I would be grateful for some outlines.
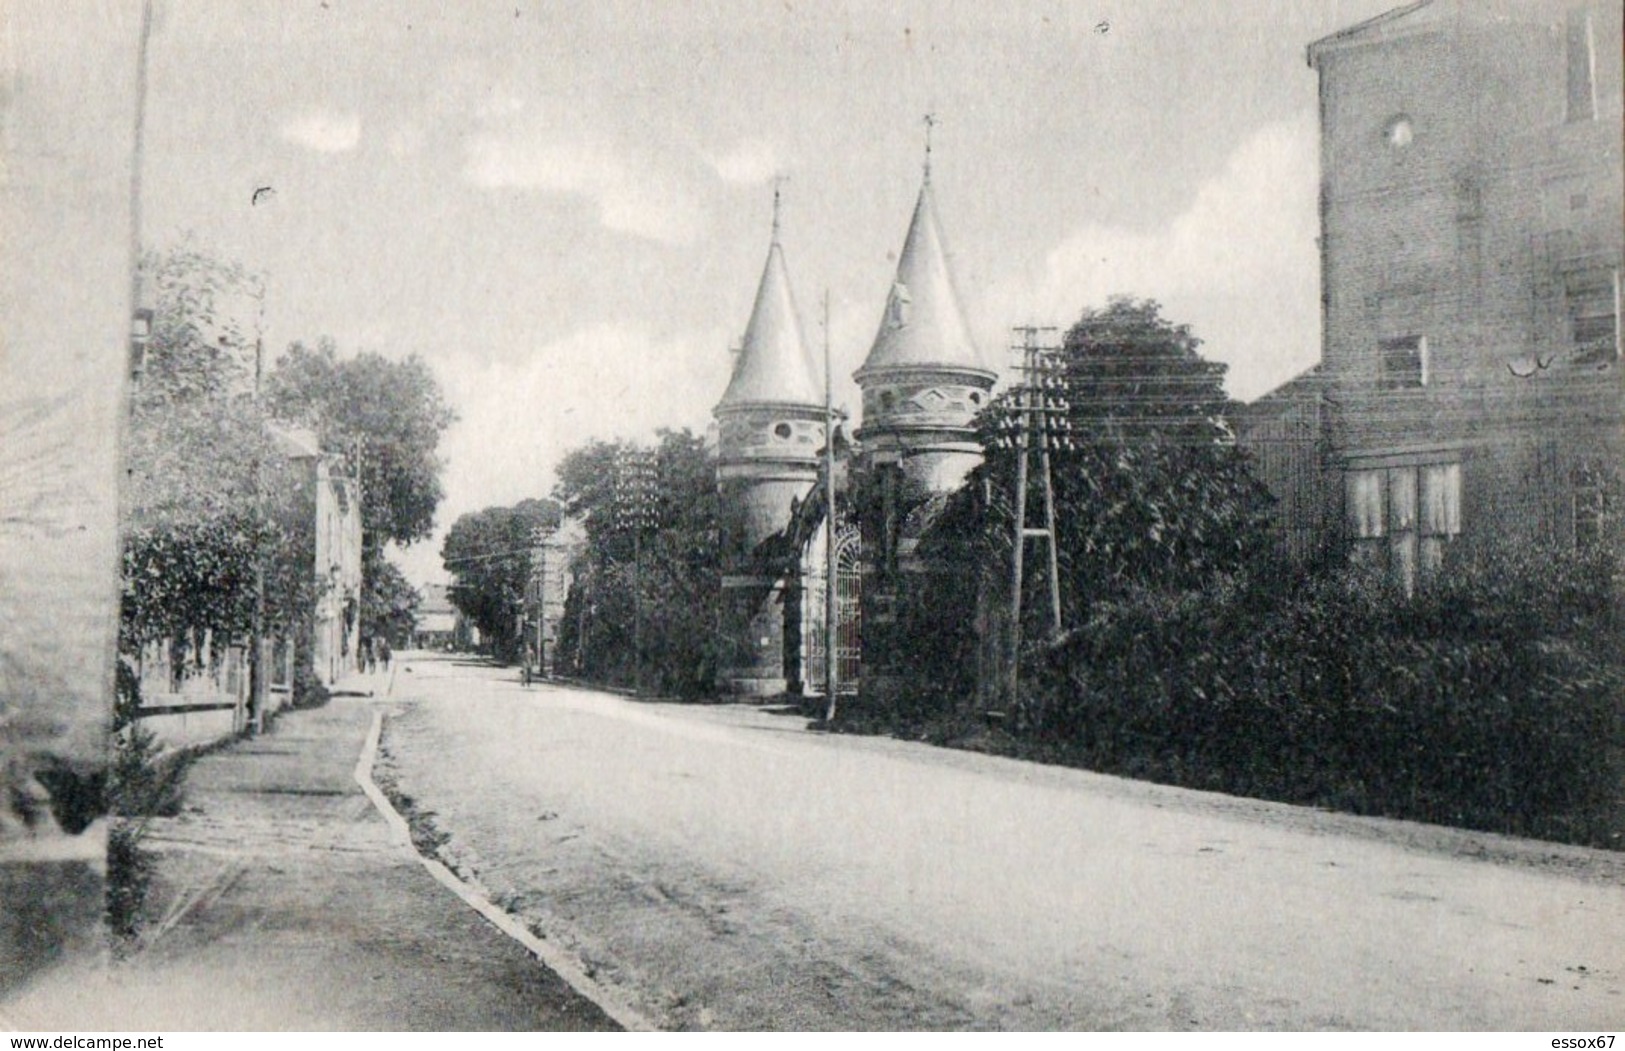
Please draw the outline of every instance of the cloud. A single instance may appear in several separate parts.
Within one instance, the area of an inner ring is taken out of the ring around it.
[[[286,141],[322,153],[340,153],[350,151],[358,145],[361,134],[361,120],[357,114],[318,109],[304,112],[289,119],[280,128],[281,137]]]
[[[1187,208],[1170,222],[1149,232],[1095,224],[1074,231],[1050,251],[1041,270],[1002,282],[990,292],[991,317],[1038,318],[1068,325],[1086,305],[1102,305],[1109,295],[1122,293],[1159,300],[1168,319],[1189,324],[1204,343],[1202,354],[1230,365],[1228,385],[1233,396],[1250,399],[1314,364],[1319,358],[1319,260],[1317,248],[1317,141],[1313,119],[1267,125],[1236,148],[1223,169],[1200,187]]]
[[[647,164],[636,168],[611,149],[578,141],[558,141],[535,131],[480,134],[471,140],[464,169],[465,179],[482,188],[522,188],[583,197],[596,205],[600,222],[607,228],[666,244],[692,243],[702,226],[700,211],[693,201]]]
[[[651,440],[658,426],[689,427],[702,434],[710,421],[710,410],[725,388],[731,363],[726,334],[661,337],[638,325],[610,323],[583,328],[514,360],[446,362],[437,372],[461,418],[446,435],[448,501],[441,515],[443,526],[463,512],[549,493],[556,467],[564,454],[596,438]]]
[[[748,139],[741,141],[725,153],[707,156],[707,160],[719,176],[726,182],[743,185],[751,185],[765,182],[782,171],[783,167],[772,144],[760,139]]]

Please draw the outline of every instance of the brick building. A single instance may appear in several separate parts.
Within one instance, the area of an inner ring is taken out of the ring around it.
[[[1283,503],[1281,518],[1290,551],[1303,555],[1314,532],[1335,526],[1363,561],[1384,567],[1408,587],[1439,569],[1446,547],[1459,538],[1572,547],[1601,542],[1617,513],[1604,496],[1625,446],[1625,370],[1620,363],[1619,305],[1622,249],[1621,12],[1618,3],[1565,0],[1423,0],[1310,44],[1307,59],[1320,78],[1323,339],[1321,365],[1248,409],[1242,434]]]

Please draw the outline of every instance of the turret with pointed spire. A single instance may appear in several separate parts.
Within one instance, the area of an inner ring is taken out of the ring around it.
[[[795,503],[805,499],[816,479],[825,426],[822,389],[804,335],[780,245],[780,190],[776,184],[771,243],[754,304],[727,389],[714,411],[718,424],[718,484],[720,500],[720,549],[723,573],[720,686],[725,693],[762,696],[785,692],[787,684],[785,669],[785,572],[774,539],[785,534]]]
[[[986,402],[997,377],[977,349],[961,308],[936,212],[930,175],[930,117],[923,179],[879,328],[865,362],[854,375],[862,391],[861,469],[867,478],[865,504],[859,511],[862,526],[861,703],[885,706],[911,673],[906,656],[915,644],[908,621],[898,619],[899,603],[921,581],[917,575],[935,570],[915,558],[917,544],[942,504],[942,497],[958,487],[982,456],[971,423]],[[941,611],[962,618],[971,611]]]
[[[871,465],[897,464],[909,490],[920,496],[953,490],[980,458],[980,448],[973,439],[970,422],[986,402],[998,374],[987,365],[971,337],[954,283],[936,212],[931,180],[930,128],[935,119],[928,117],[924,177],[878,332],[863,366],[854,375],[862,391],[863,425],[858,433]]]

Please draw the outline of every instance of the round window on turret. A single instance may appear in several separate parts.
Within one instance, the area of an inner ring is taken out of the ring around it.
[[[1414,139],[1415,131],[1413,123],[1409,116],[1402,114],[1394,116],[1387,121],[1383,128],[1383,138],[1385,142],[1391,149],[1402,150],[1410,146]]]
[[[971,391],[968,396],[970,404],[974,406],[980,406],[982,403],[983,397],[980,391]]]
[[[792,426],[787,422],[780,422],[774,426],[773,432],[776,437],[782,440],[789,440],[792,435]]]

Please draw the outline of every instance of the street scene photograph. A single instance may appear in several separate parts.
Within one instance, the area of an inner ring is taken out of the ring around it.
[[[664,4],[565,0],[16,0],[0,9],[0,1027],[15,1033],[538,1032],[1503,1033],[1609,1046],[1625,1012],[1625,146],[1625,17],[1617,0],[1058,0]]]

